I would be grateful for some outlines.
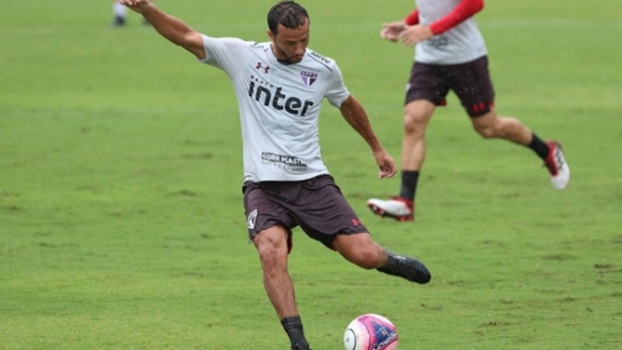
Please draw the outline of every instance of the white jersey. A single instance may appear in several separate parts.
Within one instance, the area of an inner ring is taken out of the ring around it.
[[[426,41],[418,43],[416,46],[415,61],[430,64],[459,64],[469,62],[486,55],[487,51],[484,40],[475,21],[474,17],[470,17],[456,26],[439,35],[437,35]],[[419,22],[423,25],[429,25],[451,13],[454,9],[462,0],[416,0],[417,8],[419,12]]]
[[[318,128],[319,115],[322,102],[325,96],[332,105],[339,107],[350,94],[344,84],[341,71],[333,60],[322,56],[308,48],[301,62],[293,64],[284,64],[278,61],[272,50],[269,42],[261,43],[250,42],[235,38],[215,38],[203,36],[204,48],[208,58],[200,61],[224,70],[231,80],[237,97],[242,129],[243,147],[244,181],[296,181],[305,180],[329,172],[321,159]]]

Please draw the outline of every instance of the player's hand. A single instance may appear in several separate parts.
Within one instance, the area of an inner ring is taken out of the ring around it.
[[[397,41],[400,33],[404,31],[406,27],[405,21],[398,21],[396,22],[386,23],[382,24],[382,29],[380,33],[381,38],[392,41]]]
[[[398,38],[403,44],[407,46],[411,46],[416,44],[427,40],[435,36],[429,26],[423,25],[415,25],[408,27],[403,31],[399,34]]]
[[[386,178],[391,178],[396,174],[397,170],[395,163],[392,157],[383,149],[380,150],[373,153],[376,161],[380,169],[379,172],[379,179]]]
[[[126,6],[136,12],[140,13],[144,10],[148,8],[151,4],[150,0],[119,0],[119,3],[125,6]]]

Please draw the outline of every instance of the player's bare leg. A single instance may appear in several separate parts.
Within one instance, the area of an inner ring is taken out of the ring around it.
[[[475,130],[484,138],[502,138],[523,146],[531,148],[544,162],[550,174],[552,184],[556,189],[561,190],[566,188],[569,182],[570,176],[570,171],[566,161],[560,144],[555,141],[550,141],[544,142],[528,128],[515,118],[497,116],[495,109],[492,107],[490,112],[480,117],[471,118]]]
[[[474,129],[484,138],[502,138],[524,146],[528,146],[532,139],[533,132],[525,126],[517,119],[509,117],[501,117],[497,116],[495,109],[491,107],[491,111],[483,116],[471,118]]]
[[[431,274],[424,264],[414,258],[400,255],[385,249],[375,242],[368,233],[361,233],[357,234],[347,234],[337,235],[333,243],[333,247],[347,260],[365,269],[376,269],[381,272],[396,276],[402,277],[410,281],[422,284],[428,283],[431,278]]]
[[[401,169],[406,170],[420,170],[425,159],[426,152],[425,139],[425,132],[436,106],[432,102],[425,100],[416,100],[405,105],[404,128],[404,135],[402,144],[401,165]]]
[[[404,130],[404,136],[402,145],[401,164],[402,177],[400,195],[388,200],[371,198],[367,203],[369,208],[378,215],[385,217],[391,217],[401,221],[409,221],[414,220],[414,199],[420,170],[424,162],[426,153],[425,136],[425,132],[435,108],[434,104],[427,100],[416,100],[405,105]]]
[[[303,329],[295,300],[295,292],[293,283],[287,269],[288,259],[288,234],[285,228],[277,225],[258,233],[253,242],[258,251],[263,271],[263,276],[264,286],[270,300],[273,305],[282,324],[289,337],[292,344],[292,349],[296,349],[305,350],[309,349],[309,345],[304,335]]]

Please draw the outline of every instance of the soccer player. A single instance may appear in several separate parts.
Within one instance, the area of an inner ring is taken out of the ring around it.
[[[111,25],[116,26],[123,26],[126,24],[127,12],[127,8],[124,6],[118,1],[113,1],[113,12],[114,16]]]
[[[264,287],[291,342],[291,349],[309,349],[295,300],[294,287],[287,268],[289,254],[292,248],[292,229],[298,226],[310,237],[337,251],[347,260],[365,269],[373,269],[421,284],[429,282],[431,275],[427,268],[418,260],[388,251],[373,241],[368,231],[345,199],[321,159],[318,135],[318,122],[322,101],[326,98],[330,104],[338,108],[345,119],[366,141],[379,168],[379,178],[394,176],[396,169],[395,163],[376,138],[364,109],[346,88],[339,67],[335,61],[308,48],[310,21],[307,11],[296,2],[282,1],[273,6],[268,13],[268,42],[258,43],[235,38],[216,38],[203,35],[193,30],[180,20],[164,13],[148,0],[120,0],[121,3],[142,14],[163,37],[195,55],[200,62],[223,70],[232,82],[238,102],[243,136],[244,203],[249,239],[257,249],[263,271]]]
[[[127,7],[123,5],[118,1],[114,0],[113,3],[113,16],[114,14],[113,20],[111,23],[112,26],[119,27],[125,26],[127,22]],[[144,17],[141,22],[145,25],[149,25],[149,23]]]
[[[401,160],[401,188],[399,196],[387,200],[369,199],[367,205],[377,215],[394,218],[400,221],[414,221],[414,202],[420,171],[425,158],[425,131],[436,106],[445,105],[447,95],[450,89],[457,95],[468,115],[476,132],[486,139],[501,138],[532,149],[544,162],[549,173],[553,187],[561,191],[569,184],[570,172],[560,144],[555,141],[544,141],[516,119],[498,116],[494,107],[494,92],[488,69],[487,51],[484,40],[473,17],[478,12],[484,8],[483,0],[416,0],[417,8],[402,21],[384,24],[380,34],[382,38],[392,41],[400,41],[406,45],[416,45],[415,57],[406,91],[405,102],[404,133]]]

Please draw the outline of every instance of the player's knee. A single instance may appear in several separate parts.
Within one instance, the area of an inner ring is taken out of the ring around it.
[[[274,265],[278,264],[281,260],[286,259],[287,255],[287,249],[286,244],[278,240],[274,237],[268,236],[262,237],[259,234],[255,239],[255,244],[261,261],[263,265]]]
[[[376,247],[371,247],[364,249],[360,249],[351,257],[351,261],[358,266],[365,269],[373,269],[378,267],[382,264],[381,257],[377,249],[371,249]]]
[[[481,136],[486,139],[495,138],[501,137],[501,133],[502,129],[501,124],[499,118],[492,114],[488,114],[481,117],[477,117],[473,119],[473,126],[476,132]]]
[[[486,139],[497,138],[501,138],[505,137],[504,123],[502,119],[496,115],[496,111],[492,110],[484,115],[477,117],[472,117],[473,127],[477,133],[481,136]]]
[[[491,125],[487,124],[485,125],[475,125],[474,128],[477,133],[484,138],[489,139],[498,137],[498,132],[494,126],[495,125]]]
[[[423,134],[425,131],[426,124],[421,120],[423,118],[418,118],[417,116],[410,114],[405,114],[404,119],[404,127],[405,133],[410,134]]]

